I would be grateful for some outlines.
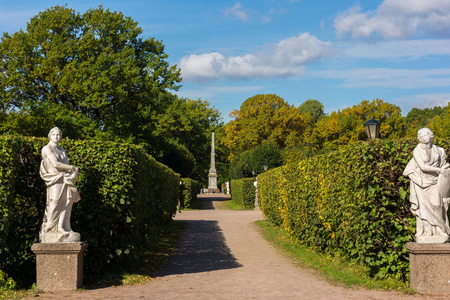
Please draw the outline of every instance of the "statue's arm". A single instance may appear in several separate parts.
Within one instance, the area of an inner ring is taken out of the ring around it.
[[[75,171],[75,168],[72,166],[71,165],[62,163],[57,160],[55,155],[53,153],[49,147],[44,146],[42,150],[42,155],[43,159],[50,163],[51,165],[59,171]]]
[[[413,152],[414,157],[420,169],[424,172],[430,173],[435,172],[444,175],[445,177],[449,177],[450,175],[450,170],[445,168],[435,167],[425,164],[421,151],[416,147]]]

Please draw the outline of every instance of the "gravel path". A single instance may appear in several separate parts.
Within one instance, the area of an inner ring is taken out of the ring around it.
[[[313,271],[303,269],[296,266],[261,237],[254,222],[264,218],[258,209],[250,211],[233,211],[221,209],[224,199],[223,195],[200,195],[205,209],[198,211],[185,211],[177,214],[176,219],[187,222],[186,230],[181,239],[178,248],[165,267],[154,280],[140,286],[112,287],[101,289],[41,294],[38,298],[51,299],[195,299],[345,299],[450,299],[450,295],[407,295],[395,292],[389,292],[346,288],[333,285],[315,275]]]

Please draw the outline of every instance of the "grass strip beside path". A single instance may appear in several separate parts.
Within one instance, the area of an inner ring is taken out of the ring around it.
[[[282,228],[271,225],[267,220],[257,221],[264,238],[281,250],[283,254],[292,259],[298,265],[318,271],[318,273],[330,282],[335,283],[349,287],[361,287],[369,289],[388,290],[394,290],[401,291],[405,293],[413,293],[406,283],[390,278],[381,280],[372,278],[368,276],[367,272],[363,267],[331,255],[317,252],[292,240]]]
[[[230,199],[231,200],[224,201],[224,202],[226,209],[233,210],[251,210],[254,208],[246,208]]]

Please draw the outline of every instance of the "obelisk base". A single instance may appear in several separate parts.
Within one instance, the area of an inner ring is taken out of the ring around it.
[[[217,186],[217,177],[218,177],[215,172],[215,169],[210,169],[210,172],[208,176],[208,193],[220,193],[220,191]]]
[[[31,249],[36,255],[37,285],[37,289],[47,292],[69,290],[75,290],[82,287],[83,283],[83,253],[86,249],[88,245],[87,242],[76,242],[72,243],[37,243],[32,246]]]
[[[424,243],[408,242],[405,247],[409,251],[410,267],[410,287],[420,293],[450,293],[450,243]]]

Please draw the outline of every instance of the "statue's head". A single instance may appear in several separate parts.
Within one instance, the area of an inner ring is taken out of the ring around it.
[[[427,136],[432,140],[434,137],[434,135],[432,131],[428,128],[423,128],[418,131],[418,140],[422,143],[426,142],[425,141],[425,137]]]
[[[62,131],[57,127],[53,127],[49,132],[48,136],[50,139],[51,134],[56,131],[58,131],[61,137],[62,137]]]

